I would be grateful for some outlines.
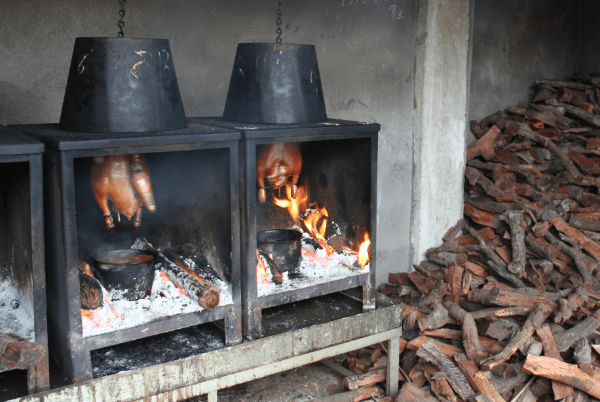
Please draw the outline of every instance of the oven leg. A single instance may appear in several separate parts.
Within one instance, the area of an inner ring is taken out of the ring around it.
[[[207,394],[207,402],[217,402],[217,391],[215,390],[216,391],[212,391]]]
[[[227,316],[224,320],[225,332],[225,340],[226,346],[231,346],[236,345],[242,342],[242,333],[241,322],[236,316],[231,315]]]
[[[262,335],[262,323],[261,310],[262,309],[258,308],[253,309],[243,310],[244,317],[243,322],[243,332],[244,336],[249,340],[253,340],[260,339]]]
[[[376,306],[374,290],[369,279],[363,286],[362,290],[363,298],[363,311],[370,311],[375,310]]]
[[[30,366],[27,371],[27,383],[28,393],[32,394],[45,391],[50,388],[49,377],[49,367],[48,352],[44,350],[44,355],[36,366]]]
[[[400,337],[393,337],[388,342],[388,364],[386,376],[386,395],[398,395],[399,368],[399,345]]]

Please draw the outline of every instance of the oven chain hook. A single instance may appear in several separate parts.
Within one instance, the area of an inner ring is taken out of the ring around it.
[[[282,0],[277,0],[276,5],[277,5],[277,9],[276,13],[278,17],[277,16],[276,22],[277,28],[276,32],[278,35],[276,39],[276,43],[278,43],[278,44],[282,42],[281,36],[282,32],[281,26],[282,22],[281,18],[282,12],[281,8],[280,8],[282,4]]]
[[[119,13],[120,19],[118,22],[118,26],[120,31],[118,33],[118,37],[124,37],[124,33],[123,28],[125,24],[124,20],[123,19],[125,15],[125,11],[124,7],[126,3],[126,0],[119,0],[119,5],[120,3],[121,9],[118,13]]]

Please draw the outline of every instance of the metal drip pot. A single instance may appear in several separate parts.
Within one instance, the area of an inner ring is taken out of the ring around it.
[[[85,132],[148,132],[181,129],[187,125],[168,39],[106,38],[76,38],[59,126],[61,130]]]

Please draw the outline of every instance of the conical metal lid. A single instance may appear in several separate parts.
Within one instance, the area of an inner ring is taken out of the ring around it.
[[[87,132],[147,132],[180,129],[187,125],[168,39],[107,38],[76,38],[59,126],[60,130]]]
[[[312,45],[255,43],[240,43],[238,46],[223,116],[224,121],[255,124],[266,123],[291,124],[324,122],[327,117],[315,49]]]

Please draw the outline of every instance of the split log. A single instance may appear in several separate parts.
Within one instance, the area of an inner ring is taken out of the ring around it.
[[[431,395],[429,392],[424,391],[418,387],[411,383],[405,383],[402,387],[398,395],[397,401],[408,402],[439,402],[439,400]]]
[[[562,356],[561,358],[559,350],[549,325],[544,325],[539,328],[536,328],[536,332],[542,343],[545,356],[553,358],[562,361]],[[552,387],[556,400],[562,399],[574,394],[574,390],[572,387],[557,381],[552,381]]]
[[[208,310],[213,310],[219,305],[220,299],[220,295],[215,285],[205,280],[193,270],[187,263],[172,255],[175,261],[168,258],[162,253],[157,250],[145,239],[136,239],[136,246],[146,250],[152,251],[156,254],[158,259],[162,264],[162,269],[172,282],[186,291],[192,300],[196,300],[202,307]]]
[[[497,287],[489,290],[481,289],[476,289],[471,291],[468,296],[468,300],[486,305],[509,306],[516,306],[533,308],[537,304],[541,304],[551,311],[556,311],[559,306],[546,295],[530,294],[519,292],[515,289],[503,289]]]
[[[505,402],[504,400],[498,392],[485,376],[485,373],[480,371],[474,362],[467,360],[459,364],[459,368],[475,392],[480,392],[486,395],[489,400],[493,402]]]
[[[557,334],[554,338],[560,352],[563,352],[569,349],[573,344],[575,342],[580,339],[588,336],[594,333],[596,329],[600,326],[600,322],[596,318],[592,317],[588,317],[573,327],[559,334]]]
[[[488,357],[486,352],[483,349],[480,342],[476,324],[475,321],[470,314],[452,302],[446,302],[444,305],[449,313],[462,325],[462,339],[466,354],[469,359],[475,362],[479,367],[481,360],[482,360]]]
[[[507,214],[505,219],[509,225],[511,230],[512,258],[512,262],[509,263],[507,268],[512,273],[516,275],[520,278],[522,278],[524,274],[526,260],[525,237],[525,233],[523,217],[523,211],[511,211]]]
[[[550,139],[542,136],[532,131],[526,124],[518,122],[506,122],[510,125],[516,125],[518,128],[518,134],[526,138],[543,145],[557,155],[564,167],[574,178],[578,178],[582,176],[565,152]]]
[[[434,364],[445,374],[453,389],[463,400],[467,400],[472,397],[475,393],[460,370],[444,355],[432,339],[421,346],[417,351],[417,356],[418,356]]]
[[[408,350],[415,351],[419,350],[424,344],[431,340],[433,340],[437,346],[441,351],[447,358],[452,358],[455,354],[464,353],[464,350],[449,344],[438,341],[430,338],[426,336],[420,336],[408,342],[407,347]]]
[[[494,154],[494,143],[497,137],[501,132],[497,126],[493,126],[489,131],[467,148],[466,160],[468,161],[478,156],[482,156],[486,159],[491,158]]]
[[[386,381],[386,375],[387,369],[385,368],[379,369],[371,370],[359,375],[354,375],[349,377],[345,377],[343,381],[343,386],[345,389],[354,390],[358,389],[359,387],[368,386],[374,385],[374,384]],[[400,373],[399,377],[399,381],[404,381],[404,377]]]
[[[438,304],[430,314],[426,317],[422,319],[418,320],[418,325],[420,330],[423,331],[435,329],[440,328],[449,323],[454,322],[454,321],[442,304]]]
[[[440,401],[449,402],[459,402],[448,380],[443,373],[438,373],[429,380],[430,385],[433,393]]]
[[[361,388],[351,391],[340,393],[335,394],[321,398],[319,399],[323,402],[357,402],[371,399],[371,397],[378,397],[383,396],[384,392],[382,388],[377,386],[372,386],[370,387],[365,387]],[[377,401],[383,401],[380,397]]]
[[[527,373],[557,381],[581,390],[591,395],[596,398],[600,398],[600,380],[594,378],[588,375],[575,365],[562,362],[554,358],[528,355],[523,365],[522,370]]]
[[[522,345],[531,337],[536,327],[538,327],[547,319],[551,311],[543,303],[535,306],[520,330],[513,336],[502,352],[483,361],[482,362],[482,369],[486,371],[490,370],[495,366],[508,360],[518,349]]]

